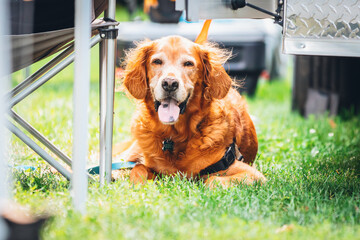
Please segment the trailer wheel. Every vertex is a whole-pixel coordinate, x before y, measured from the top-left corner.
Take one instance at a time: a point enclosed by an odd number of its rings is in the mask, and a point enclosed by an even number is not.
[[[299,111],[302,115],[306,117],[311,114],[322,114],[327,112],[331,115],[336,115],[344,110],[350,110],[356,113],[360,113],[360,96],[359,92],[360,86],[360,76],[359,72],[360,62],[360,58],[323,56],[295,56],[292,102],[292,109]]]
[[[153,22],[162,23],[178,23],[180,18],[182,14],[182,11],[176,11],[175,8],[175,1],[165,0],[158,0],[158,6],[154,8],[155,7],[150,8],[149,16],[151,21]]]

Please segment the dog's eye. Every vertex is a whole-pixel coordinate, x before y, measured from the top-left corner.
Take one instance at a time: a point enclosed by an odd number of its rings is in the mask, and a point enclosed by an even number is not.
[[[154,59],[152,62],[153,64],[160,65],[163,63],[162,60],[158,59]]]
[[[184,67],[189,67],[194,66],[194,63],[191,61],[187,61],[185,62],[184,63]]]

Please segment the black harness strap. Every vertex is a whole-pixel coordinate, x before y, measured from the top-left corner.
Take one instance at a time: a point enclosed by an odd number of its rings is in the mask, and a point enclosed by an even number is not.
[[[200,171],[199,176],[207,175],[218,172],[224,170],[228,169],[234,162],[236,158],[236,151],[235,140],[229,147],[226,152],[224,156],[217,162]],[[242,156],[237,160],[241,161],[243,158],[243,156]]]

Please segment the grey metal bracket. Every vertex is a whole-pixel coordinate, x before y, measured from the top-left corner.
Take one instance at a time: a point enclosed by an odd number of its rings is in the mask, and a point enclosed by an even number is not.
[[[271,16],[274,17],[274,21],[281,26],[283,26],[283,18],[280,14],[282,10],[283,4],[284,4],[283,0],[278,0],[278,8],[276,9],[276,13],[271,12],[263,8],[259,7],[244,0],[226,0],[225,2],[227,6],[231,8],[232,10],[236,10],[240,8],[243,8],[247,6],[261,12]]]
[[[116,28],[104,29],[106,28],[101,28],[99,29],[100,37],[103,39],[116,39],[118,35],[118,29]]]

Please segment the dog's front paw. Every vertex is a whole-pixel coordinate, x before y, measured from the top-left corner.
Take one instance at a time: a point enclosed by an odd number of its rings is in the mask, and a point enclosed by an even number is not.
[[[245,185],[252,185],[256,183],[264,184],[267,180],[266,179],[260,172],[256,172],[255,174],[247,173],[242,173],[236,174],[229,176],[212,176],[208,178],[205,182],[205,186],[206,185],[211,188],[218,187],[216,186],[221,186],[226,188],[231,186],[234,185],[244,184]]]
[[[205,185],[209,187],[209,188],[213,188],[221,186],[222,187],[229,187],[230,185],[230,183],[223,178],[221,177],[216,176],[212,176],[210,177],[205,181]]]
[[[151,176],[149,176],[149,170],[145,165],[141,164],[137,164],[131,171],[130,174],[130,182],[134,184],[134,185],[143,184],[147,183],[147,180],[151,178]]]

